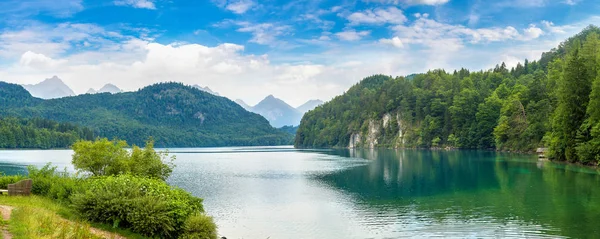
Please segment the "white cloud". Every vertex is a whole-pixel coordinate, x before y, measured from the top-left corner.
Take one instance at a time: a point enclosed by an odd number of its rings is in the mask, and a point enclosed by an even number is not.
[[[433,49],[437,49],[445,51],[454,51],[462,48],[467,43],[474,44],[481,43],[500,42],[510,40],[518,40],[527,41],[535,39],[539,37],[543,34],[543,30],[531,24],[528,28],[523,30],[523,35],[516,28],[509,26],[502,28],[498,27],[486,28],[468,28],[462,25],[454,25],[438,22],[421,15],[421,16],[410,25],[398,25],[392,28],[399,40],[405,44],[417,44],[426,46]]]
[[[566,32],[566,28],[568,28],[568,26],[555,26],[553,22],[547,21],[545,21],[545,20],[541,22],[544,28],[548,31],[552,33],[556,33],[563,34]]]
[[[57,67],[61,64],[68,62],[65,60],[55,60],[46,56],[42,54],[38,54],[30,51],[27,51],[21,56],[20,61],[20,65],[40,69],[47,69]]]
[[[252,33],[252,38],[248,41],[254,43],[266,45],[276,42],[278,36],[284,35],[290,30],[290,26],[284,25],[280,25],[273,23],[265,23],[255,24],[247,22],[234,22],[232,23],[240,27],[236,30],[239,32],[243,32]]]
[[[223,9],[225,9],[234,13],[239,14],[243,14],[250,10],[260,5],[254,0],[211,0],[214,4]]]
[[[135,8],[152,9],[156,9],[154,2],[151,0],[118,0],[114,1],[114,4],[118,6],[130,6]]]
[[[242,14],[246,12],[254,6],[255,4],[256,3],[251,0],[239,0],[235,1],[231,1],[227,4],[225,8],[237,14]]]
[[[404,48],[404,44],[403,44],[401,39],[398,37],[394,37],[390,39],[380,39],[379,42],[383,44],[387,44],[397,48]]]
[[[354,30],[346,30],[346,31],[335,33],[335,34],[340,40],[347,41],[356,41],[361,39],[364,37],[369,35],[370,33],[370,31],[358,31],[358,32]]]
[[[11,59],[21,56],[25,52],[30,51],[42,54],[52,58],[57,57],[71,50],[75,51],[96,50],[109,50],[112,48],[119,47],[123,42],[134,38],[130,36],[124,36],[119,33],[107,30],[94,24],[66,23],[51,25],[36,23],[32,23],[12,30],[6,30],[0,33],[0,58]]]
[[[384,24],[388,23],[395,24],[401,24],[407,21],[406,17],[401,10],[395,7],[389,7],[387,8],[380,8],[371,10],[367,10],[360,12],[356,12],[351,14],[347,16],[347,20],[353,25],[364,24]]]
[[[522,37],[523,40],[529,40],[536,39],[542,35],[544,33],[543,30],[537,27],[533,24],[531,24],[528,29],[524,29],[524,33]]]

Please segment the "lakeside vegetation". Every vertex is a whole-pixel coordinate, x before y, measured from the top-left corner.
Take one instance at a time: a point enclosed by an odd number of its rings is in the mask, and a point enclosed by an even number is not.
[[[32,192],[36,197],[32,200],[50,200],[60,209],[80,220],[98,224],[103,227],[116,229],[145,237],[174,238],[216,238],[216,226],[211,218],[205,214],[201,199],[193,196],[182,189],[168,185],[165,181],[170,175],[174,166],[173,162],[174,158],[163,152],[156,152],[150,139],[144,148],[133,146],[133,150],[126,150],[127,142],[118,140],[98,139],[94,141],[79,141],[73,145],[73,165],[78,172],[74,175],[59,171],[49,164],[41,168],[28,166],[28,176],[8,176],[0,177],[0,187],[16,182],[27,177],[33,179]],[[29,217],[16,217],[18,221],[11,224],[11,229],[18,233],[23,225],[35,226]],[[87,233],[87,223],[70,224],[66,230]],[[55,215],[51,209],[42,207],[32,208],[20,206],[17,210],[42,210],[51,220]],[[84,236],[76,238],[89,238]]]
[[[62,148],[68,148],[74,143],[79,140],[94,140],[94,134],[92,130],[88,128],[79,126],[69,123],[61,123],[54,121],[40,118],[26,119],[11,117],[0,117],[0,148],[9,149],[24,148],[28,149],[35,148],[39,149]]]
[[[266,119],[257,114],[246,111],[236,103],[224,97],[216,96],[180,83],[161,83],[145,87],[135,92],[90,94],[48,100],[44,100],[33,97],[21,86],[0,81],[0,117],[41,118],[85,126],[93,130],[95,136],[124,139],[133,144],[142,145],[147,138],[153,136],[157,147],[199,147],[277,145],[288,144],[294,137],[272,127]]]
[[[385,147],[432,148],[447,147],[469,149],[491,149],[527,152],[539,147],[550,147],[549,156],[557,160],[597,165],[600,161],[600,78],[598,72],[600,68],[600,28],[590,25],[580,33],[560,44],[557,48],[543,54],[539,61],[526,61],[509,70],[503,63],[490,70],[474,72],[464,69],[452,72],[433,70],[426,73],[394,78],[382,75],[368,77],[352,87],[344,94],[306,114],[303,118],[295,139],[295,147]]]

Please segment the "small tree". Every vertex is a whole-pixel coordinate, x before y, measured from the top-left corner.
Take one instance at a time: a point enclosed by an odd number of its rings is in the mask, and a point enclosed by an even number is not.
[[[173,170],[175,157],[169,157],[167,151],[163,152],[156,152],[154,149],[154,143],[151,139],[146,142],[146,146],[143,149],[137,146],[133,146],[131,154],[127,163],[128,163],[129,172],[133,175],[153,178],[165,180],[170,176]]]
[[[154,143],[151,139],[146,142],[146,146],[143,149],[134,145],[131,151],[127,150],[128,145],[126,141],[116,140],[109,141],[108,139],[103,138],[92,141],[78,141],[72,147],[74,151],[72,163],[77,170],[84,173],[88,173],[94,176],[104,176],[124,174],[129,174],[137,176],[166,180],[172,173],[174,166],[173,162],[175,157],[169,157],[167,152],[156,152],[154,149]]]
[[[94,142],[90,141],[79,141],[73,144],[72,148],[74,151],[72,158],[72,163],[76,169],[82,172],[90,173],[94,176],[115,175],[122,173],[125,169],[125,162],[129,156],[126,149],[127,145],[126,141],[116,140],[110,141],[106,138],[96,139]]]

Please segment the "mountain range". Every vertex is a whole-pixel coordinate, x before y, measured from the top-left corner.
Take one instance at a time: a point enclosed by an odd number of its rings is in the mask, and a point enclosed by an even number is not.
[[[240,98],[234,101],[248,111],[260,114],[268,120],[273,127],[280,128],[284,126],[298,126],[304,114],[305,113],[324,103],[320,100],[311,100],[296,108],[291,106],[282,100],[277,98],[272,95],[271,94],[254,106],[250,106],[242,100]]]
[[[91,88],[85,93],[88,94],[105,93],[109,93],[113,94],[120,93],[123,91],[116,86],[112,84],[107,84],[98,90],[93,90],[95,89]]]
[[[250,106],[240,99],[234,101],[248,111],[260,114],[268,120],[272,126],[279,128],[285,126],[295,126],[299,125],[303,114],[313,109],[324,102],[320,100],[310,100],[304,104],[296,108],[291,106],[282,100],[274,97],[273,95],[269,95],[255,106]],[[60,78],[54,76],[34,85],[22,85],[32,96],[43,99],[54,99],[76,95]],[[124,92],[113,84],[107,84],[98,90],[91,88],[85,94],[108,93],[114,94]],[[202,91],[217,96],[221,95],[217,92],[213,91],[208,87],[203,87],[196,84],[191,86],[192,87]]]
[[[70,96],[74,96],[75,94],[61,79],[56,76],[46,79],[38,84],[28,85],[23,85],[24,88],[34,97],[45,99],[49,99],[60,98]]]
[[[46,100],[34,97],[20,85],[0,82],[0,116],[6,116],[28,118],[41,118],[64,122],[69,122],[90,128],[100,137],[117,138],[127,140],[130,144],[142,145],[149,137],[153,137],[158,147],[202,147],[225,146],[274,145],[288,144],[294,136],[273,128],[262,116],[247,111],[232,101],[224,97],[219,97],[190,86],[179,83],[162,83],[148,86],[134,92],[125,92],[118,94],[89,94]]]
[[[196,84],[191,87],[193,87],[208,93],[218,96],[219,96],[221,95],[217,92],[212,91],[209,87],[202,87]]]

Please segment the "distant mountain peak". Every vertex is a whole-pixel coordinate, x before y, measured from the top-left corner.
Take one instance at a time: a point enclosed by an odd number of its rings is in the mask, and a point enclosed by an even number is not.
[[[205,87],[203,87],[197,84],[194,84],[192,87],[196,88],[205,92],[209,93],[213,95],[220,96],[220,94],[219,93],[212,90],[207,86]]]
[[[29,85],[22,85],[28,91],[29,91],[32,96],[40,98],[47,99],[60,98],[69,96],[73,96],[76,94],[57,76],[55,75],[50,78],[48,78],[41,82],[37,84]]]
[[[324,102],[318,99],[313,99],[311,100],[310,100],[300,106],[296,108],[299,112],[303,113],[303,114],[311,110],[324,103]]]
[[[122,90],[116,86],[110,83],[105,84],[102,88],[97,91],[97,93],[109,93],[113,94],[122,92]]]
[[[248,111],[251,111],[252,109],[252,107],[250,106],[242,100],[240,99],[236,99],[234,102],[241,106]]]
[[[282,100],[273,96],[274,95],[269,95],[261,101],[258,104],[251,108],[251,111],[259,114],[266,118],[270,122],[272,126],[277,127],[281,127],[287,125],[299,125],[302,115],[302,113],[298,111],[294,108]]]

